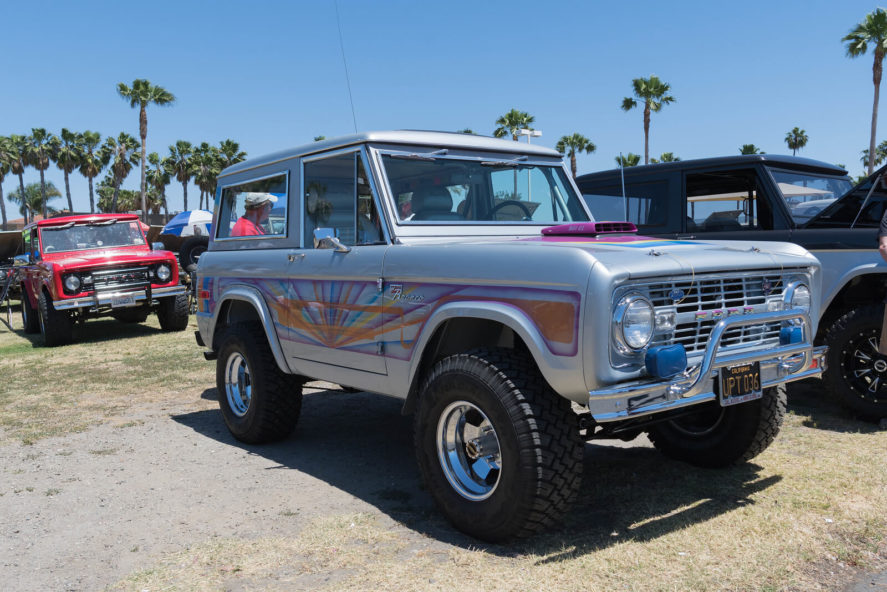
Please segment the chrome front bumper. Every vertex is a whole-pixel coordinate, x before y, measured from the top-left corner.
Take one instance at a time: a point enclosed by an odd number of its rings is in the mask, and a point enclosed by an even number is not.
[[[91,308],[102,306],[110,306],[113,299],[125,296],[133,296],[136,302],[144,301],[149,298],[149,293],[145,290],[117,290],[119,291],[97,293],[91,296],[61,300],[53,302],[53,307],[57,310],[67,310],[86,307]],[[175,296],[187,293],[187,286],[181,285],[152,289],[150,292],[150,299],[165,297]]]
[[[761,313],[722,319],[713,328],[708,345],[699,364],[670,379],[645,379],[622,384],[618,386],[589,392],[589,411],[595,421],[601,423],[621,420],[689,406],[718,399],[716,388],[721,368],[747,363],[760,362],[762,388],[821,375],[826,368],[826,346],[814,347],[812,343],[812,324],[808,314],[799,308],[778,313]],[[804,334],[804,342],[773,347],[762,351],[745,351],[718,355],[721,339],[728,329],[748,325],[755,325],[778,321],[800,321]]]

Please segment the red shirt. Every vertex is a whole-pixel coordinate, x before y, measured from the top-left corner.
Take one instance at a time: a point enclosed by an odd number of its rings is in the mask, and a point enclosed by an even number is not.
[[[265,231],[259,226],[250,220],[244,217],[240,217],[236,222],[231,231],[231,236],[243,236],[264,235]]]

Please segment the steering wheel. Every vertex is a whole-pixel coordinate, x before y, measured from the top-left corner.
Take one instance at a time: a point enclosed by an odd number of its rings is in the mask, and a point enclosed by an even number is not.
[[[496,205],[490,210],[490,214],[491,218],[495,215],[497,211],[507,206],[512,205],[518,206],[525,214],[525,219],[532,219],[532,214],[525,204],[523,202],[516,200],[506,200],[501,202]]]

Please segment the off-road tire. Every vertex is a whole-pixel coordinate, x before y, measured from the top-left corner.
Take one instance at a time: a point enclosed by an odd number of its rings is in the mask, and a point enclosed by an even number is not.
[[[43,344],[48,347],[52,347],[69,344],[73,338],[73,320],[70,314],[66,311],[59,311],[55,309],[51,300],[46,293],[41,291],[38,296],[38,315],[39,326],[43,339]]]
[[[143,307],[133,307],[131,308],[121,309],[112,313],[112,317],[117,320],[124,323],[143,323],[147,318],[149,311]]]
[[[557,395],[545,381],[529,354],[500,349],[481,349],[447,357],[435,364],[423,382],[414,422],[414,444],[421,476],[427,489],[442,512],[456,528],[474,537],[493,542],[528,536],[559,522],[574,501],[581,483],[584,444],[579,435],[577,420],[569,401]],[[445,468],[438,451],[439,428],[444,422],[448,410],[463,403],[478,409],[486,416],[498,440],[501,458],[494,486],[484,499],[468,499],[448,479],[454,472]],[[468,452],[468,447],[463,445],[455,454]]]
[[[301,409],[303,381],[301,377],[285,373],[277,366],[261,325],[257,323],[238,323],[227,328],[219,340],[216,377],[219,405],[226,425],[234,437],[243,442],[251,444],[265,443],[283,439],[295,429]],[[235,385],[225,378],[230,375],[232,363],[245,370],[246,375],[240,387],[249,387],[248,401],[238,400],[238,394],[231,391]],[[241,409],[236,408],[238,401],[244,405]]]
[[[39,314],[36,309],[31,306],[28,296],[25,290],[22,290],[21,297],[21,310],[24,333],[29,334],[39,333],[40,329],[38,315]]]
[[[761,453],[773,442],[780,430],[786,410],[786,384],[764,389],[761,399],[722,408],[717,401],[701,405],[697,412],[671,420],[656,424],[648,430],[649,439],[657,449],[668,457],[702,467],[715,468],[744,463]]]
[[[879,304],[863,306],[846,312],[825,329],[823,342],[829,346],[827,357],[828,367],[822,378],[827,391],[846,408],[857,414],[860,418],[872,421],[887,417],[887,364],[879,364],[876,357],[885,307]]]
[[[160,298],[158,303],[157,314],[160,326],[162,330],[167,332],[182,331],[187,328],[189,320],[189,302],[188,293],[168,297]]]
[[[190,273],[196,269],[199,258],[208,248],[209,237],[205,236],[192,236],[184,240],[179,249],[178,254],[179,261],[183,270]]]

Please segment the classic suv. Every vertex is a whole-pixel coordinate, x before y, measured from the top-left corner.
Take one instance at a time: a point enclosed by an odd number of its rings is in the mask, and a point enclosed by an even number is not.
[[[884,168],[854,189],[844,169],[822,162],[799,157],[768,155],[744,155],[664,163],[582,175],[576,181],[596,219],[623,218],[633,221],[644,234],[679,239],[752,239],[790,241],[808,249],[822,262],[822,294],[817,342],[829,345],[828,369],[823,376],[829,391],[857,414],[868,419],[887,417],[887,365],[879,364],[876,356],[887,291],[887,266],[877,251],[877,230],[887,198],[882,182]]]
[[[584,439],[632,438],[644,430],[663,454],[703,466],[723,466],[753,458],[775,439],[785,411],[784,382],[820,374],[825,349],[811,345],[816,326],[807,311],[819,309],[819,263],[802,248],[787,243],[675,241],[638,237],[629,223],[594,223],[555,150],[466,134],[403,131],[370,133],[329,140],[239,163],[221,172],[215,205],[213,237],[197,268],[198,342],[215,360],[221,414],[234,437],[251,444],[282,438],[294,429],[300,412],[302,383],[313,378],[404,399],[403,412],[414,413],[414,441],[420,472],[437,505],[457,528],[488,541],[534,533],[562,517],[579,490]],[[277,226],[245,204],[260,202],[257,193],[271,195],[283,223]],[[242,215],[260,225],[264,235],[232,236],[232,226]]]
[[[175,256],[167,251],[150,249],[136,214],[97,214],[61,217],[38,221],[27,226],[29,264],[21,268],[23,326],[26,333],[40,332],[45,346],[64,345],[72,340],[74,323],[88,318],[109,315],[125,322],[143,322],[151,311],[156,311],[162,329],[166,331],[181,331],[187,327],[189,314],[186,287],[180,284]]]

